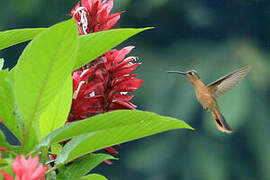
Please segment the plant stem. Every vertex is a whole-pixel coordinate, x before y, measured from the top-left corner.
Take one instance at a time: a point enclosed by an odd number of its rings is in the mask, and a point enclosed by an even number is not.
[[[58,166],[55,166],[53,167],[46,172],[46,175],[50,175],[48,174],[50,173],[58,168]]]
[[[46,177],[46,180],[51,180],[51,175],[49,173]]]
[[[42,164],[45,165],[47,160],[48,154],[48,150],[49,148],[48,147],[44,147],[42,151]]]

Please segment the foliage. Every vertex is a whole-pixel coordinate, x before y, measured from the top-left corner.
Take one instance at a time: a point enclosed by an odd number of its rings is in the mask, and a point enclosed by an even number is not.
[[[12,146],[5,142],[1,133],[1,147],[6,148],[5,153],[9,154],[9,158],[15,158],[18,152],[28,155],[36,155],[41,152],[42,164],[50,163],[50,167],[47,172],[48,176],[53,177],[53,172],[58,169],[57,179],[79,178],[84,179],[106,179],[105,177],[95,174],[85,175],[96,166],[105,160],[116,158],[105,154],[94,154],[92,153],[110,146],[140,138],[161,132],[173,129],[186,128],[190,129],[192,128],[182,121],[173,118],[161,116],[150,112],[126,110],[119,110],[98,115],[82,120],[65,124],[69,114],[73,97],[71,73],[79,67],[93,60],[114,47],[126,39],[149,28],[139,29],[118,29],[89,34],[79,37],[77,28],[73,18],[72,19],[62,22],[45,29],[31,29],[13,30],[0,33],[1,39],[4,43],[0,47],[5,48],[24,41],[32,39],[19,58],[18,63],[12,70],[0,70],[0,116],[3,120],[3,124],[17,137],[22,146]],[[49,159],[49,154],[54,154],[58,155],[54,162]],[[71,139],[67,144],[62,142]],[[1,68],[4,60],[0,60]],[[38,161],[35,157],[34,161]]]

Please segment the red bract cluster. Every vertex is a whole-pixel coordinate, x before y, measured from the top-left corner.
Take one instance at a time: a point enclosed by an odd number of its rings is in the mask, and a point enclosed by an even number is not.
[[[82,0],[80,5],[80,3],[79,3],[74,7],[71,13],[72,16],[74,16],[78,26],[79,32],[80,35],[87,34],[100,31],[109,30],[119,21],[121,12],[116,13],[114,14],[110,14],[111,11],[113,7],[113,0],[106,1],[98,0]]]
[[[95,61],[93,66],[83,71],[77,71],[73,72],[73,84],[74,92],[72,105],[71,112],[69,117],[69,121],[73,121],[83,119],[98,114],[118,109],[135,109],[136,106],[129,101],[133,98],[133,95],[126,94],[139,88],[143,81],[143,80],[135,78],[136,74],[129,74],[135,70],[140,63],[134,62],[137,59],[134,57],[125,57],[134,47],[130,46],[119,50],[112,50],[106,53]]]
[[[69,115],[68,122],[80,120],[102,113],[114,110],[125,109],[131,109],[135,110],[136,106],[129,101],[134,97],[128,94],[129,92],[134,91],[139,88],[143,81],[139,79],[135,78],[136,74],[131,74],[137,67],[141,63],[137,63],[135,57],[126,57],[134,47],[130,46],[119,50],[111,50],[93,61],[82,67],[78,70],[73,72],[72,76],[73,78],[73,96],[72,107]],[[118,21],[122,12],[119,12],[114,14],[110,14],[113,7],[113,0],[83,0],[72,9],[71,15],[74,17],[78,27],[79,35],[83,35],[87,34],[111,29]],[[117,154],[118,152],[113,147],[109,147],[104,150],[112,154]]]
[[[30,155],[28,159],[26,159],[23,155],[21,156],[17,156],[15,160],[12,165],[12,169],[16,175],[16,180],[45,180],[45,176],[44,176],[48,167],[43,167],[42,165],[38,166],[39,159],[37,155],[33,160]],[[5,180],[13,180],[13,177],[4,171],[2,170],[1,172]]]

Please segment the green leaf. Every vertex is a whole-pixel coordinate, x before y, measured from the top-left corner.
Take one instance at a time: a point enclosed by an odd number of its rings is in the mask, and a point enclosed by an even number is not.
[[[109,50],[113,48],[125,40],[141,32],[152,28],[145,28],[137,29],[127,28],[125,29],[117,29],[92,33],[85,35],[79,37],[79,48],[78,55],[77,59],[75,63],[74,70],[88,63],[96,58],[100,56]]]
[[[20,57],[17,65],[15,69],[15,95],[19,113],[22,119],[24,126],[22,143],[28,151],[38,142],[40,137],[39,124],[39,119],[42,113],[53,100],[60,89],[69,76],[72,70],[73,64],[77,54],[77,42],[78,36],[77,27],[73,19],[54,25],[38,35],[29,43]]]
[[[95,132],[102,130],[112,129],[113,128],[131,125],[138,124],[142,124],[141,119],[148,119],[144,123],[152,122],[153,123],[158,122],[160,126],[165,125],[164,127],[167,127],[172,129],[183,128],[193,129],[183,121],[168,117],[160,116],[154,113],[141,111],[137,110],[138,111],[128,110],[119,110],[103,114],[97,115],[93,117],[83,120],[67,124],[64,126],[54,131],[44,138],[36,148],[38,150],[43,147],[49,146],[52,144],[64,141],[73,137],[88,133]]]
[[[22,147],[20,146],[16,146],[10,145],[7,141],[5,136],[1,130],[0,131],[0,147],[4,148],[15,153],[21,154],[22,150]]]
[[[79,180],[107,180],[107,178],[101,175],[97,174],[91,174],[80,178]]]
[[[0,70],[2,70],[4,65],[4,59],[2,58],[0,58]]]
[[[60,90],[50,104],[42,114],[39,120],[40,124],[41,139],[47,135],[54,130],[64,125],[67,119],[69,114],[72,101],[72,96],[73,92],[72,85],[72,78],[70,75],[67,80],[64,83]]]
[[[17,111],[15,106],[14,87],[14,75],[13,71],[3,70],[1,71],[0,72],[0,116],[3,121],[3,122],[8,129],[20,140],[21,138],[21,126],[19,121],[16,116],[17,115]]]
[[[45,30],[47,29],[45,28],[28,28],[26,29],[21,29],[9,30],[1,32],[0,33],[0,50],[14,45],[17,44],[33,39],[34,37]]]
[[[6,138],[2,131],[0,129],[0,147],[7,149],[10,147],[10,144],[7,143]]]
[[[56,160],[56,164],[66,163],[76,158],[88,153],[114,145],[129,141],[161,132],[172,129],[185,128],[193,129],[183,121],[168,117],[160,116],[154,113],[148,112],[128,110],[120,110],[98,115],[88,119],[68,124],[60,128],[53,132],[43,139],[41,143],[37,146],[37,150],[38,149],[45,146],[49,146],[51,143],[55,143],[63,141],[73,137],[75,137],[64,146],[63,150]]]
[[[49,153],[54,154],[58,155],[62,150],[62,145],[58,144],[55,144],[51,145],[51,152]]]
[[[89,155],[82,157],[75,161],[70,164],[64,166],[59,169],[59,174],[57,175],[57,179],[59,179],[72,180],[77,179],[83,176],[105,160],[112,159],[117,159],[112,156],[107,154],[89,154]]]

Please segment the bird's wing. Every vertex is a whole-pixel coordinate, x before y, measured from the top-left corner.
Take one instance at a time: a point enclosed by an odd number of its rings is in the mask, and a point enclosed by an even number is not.
[[[244,67],[239,69],[223,77],[222,77],[206,86],[208,87],[208,89],[211,93],[213,96],[217,98],[221,96],[232,89],[238,84],[239,84],[244,77],[247,76],[248,72],[252,69],[251,68],[250,66],[246,66]]]

